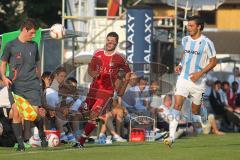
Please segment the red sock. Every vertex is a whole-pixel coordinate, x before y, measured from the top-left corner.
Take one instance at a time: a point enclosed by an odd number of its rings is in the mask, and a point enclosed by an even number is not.
[[[85,135],[82,135],[79,140],[80,144],[84,144],[85,142],[85,141],[92,131],[95,129],[96,125],[94,122],[88,122],[85,126],[84,131]]]

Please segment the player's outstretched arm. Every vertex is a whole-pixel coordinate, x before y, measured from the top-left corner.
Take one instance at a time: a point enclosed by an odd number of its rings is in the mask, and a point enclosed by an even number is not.
[[[1,66],[1,74],[4,85],[6,85],[9,89],[9,86],[13,83],[5,76],[6,70],[6,66],[7,62],[6,61],[2,61]]]
[[[184,57],[184,52],[182,52],[181,55],[180,62],[174,69],[177,74],[179,74],[182,70],[182,65],[184,64],[180,63],[183,61]]]

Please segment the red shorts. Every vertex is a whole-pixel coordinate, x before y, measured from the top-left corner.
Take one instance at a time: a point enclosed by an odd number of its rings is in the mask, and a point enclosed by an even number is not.
[[[89,92],[85,101],[87,104],[88,109],[90,112],[90,114],[95,114],[93,115],[99,116],[104,115],[108,109],[110,105],[108,104],[111,100],[113,95],[113,90],[109,90],[97,89],[90,88]]]

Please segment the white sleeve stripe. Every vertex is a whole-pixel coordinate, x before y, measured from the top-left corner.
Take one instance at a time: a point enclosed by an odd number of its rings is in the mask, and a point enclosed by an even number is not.
[[[214,47],[212,46],[211,45],[209,42],[207,42],[209,50],[210,50],[211,56],[212,58],[215,54],[214,51]]]

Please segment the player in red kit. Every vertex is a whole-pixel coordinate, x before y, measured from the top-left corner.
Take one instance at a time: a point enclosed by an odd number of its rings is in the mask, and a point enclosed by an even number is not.
[[[115,82],[117,79],[119,70],[121,69],[125,72],[127,78],[131,74],[130,69],[126,61],[125,57],[115,50],[118,43],[118,34],[115,32],[111,32],[107,35],[104,49],[100,49],[96,50],[92,59],[88,67],[88,71],[89,75],[93,78],[87,97],[85,101],[87,105],[87,110],[89,110],[89,120],[85,126],[84,131],[80,138],[78,143],[77,143],[72,147],[82,148],[85,141],[90,134],[96,127],[96,119],[100,116],[104,115],[104,111],[105,111],[107,103],[110,101],[113,96],[115,88]],[[126,81],[122,88],[126,87],[128,82]]]

